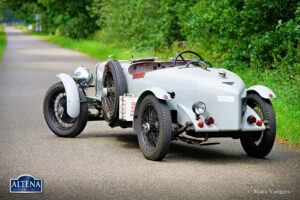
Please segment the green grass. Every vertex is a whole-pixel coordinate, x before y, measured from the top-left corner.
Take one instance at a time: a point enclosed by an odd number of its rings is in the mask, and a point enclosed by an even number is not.
[[[0,26],[0,63],[2,63],[2,56],[4,52],[6,44],[6,38],[4,30],[4,28],[1,24]]]
[[[68,48],[81,52],[90,56],[96,58],[103,60],[107,59],[109,55],[113,55],[112,59],[113,58],[118,59],[130,59],[131,57],[131,53],[135,50],[131,49],[127,49],[115,44],[103,43],[105,42],[98,41],[91,39],[76,40],[66,37],[50,35],[42,33],[33,33],[33,32],[29,34],[31,34],[39,37],[48,41],[66,48]]]
[[[299,123],[300,119],[300,64],[295,64],[294,70],[289,70],[284,63],[279,64],[278,70],[261,69],[255,68],[239,69],[235,68],[231,69],[240,76],[248,87],[255,85],[264,85],[272,89],[275,93],[277,97],[271,100],[275,110],[277,124],[277,134],[282,139],[291,143],[299,148],[300,144],[300,127]],[[64,47],[72,49],[86,54],[97,59],[106,60],[108,55],[114,55],[116,59],[130,59],[134,49],[125,48],[117,44],[111,44],[93,39],[75,40],[69,38],[39,33],[30,33],[32,34]],[[195,50],[213,63],[219,63],[217,56],[212,56],[211,53],[201,49]],[[171,51],[167,51],[158,53],[158,57],[163,57],[167,58],[171,55]]]

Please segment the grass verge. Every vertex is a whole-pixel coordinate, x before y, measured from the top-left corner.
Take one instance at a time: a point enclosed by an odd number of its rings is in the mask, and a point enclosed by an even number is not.
[[[6,44],[6,36],[4,30],[4,28],[1,24],[0,26],[0,65],[2,62],[2,56],[4,52]]]
[[[294,68],[291,72],[283,62],[276,70],[273,70],[257,68],[247,68],[242,70],[237,68],[230,69],[240,76],[248,87],[255,85],[264,85],[272,89],[277,96],[272,102],[276,113],[278,142],[287,144],[300,150],[300,127],[299,123],[300,117],[300,64],[296,63]],[[97,58],[102,60],[106,60],[108,55],[114,55],[116,59],[130,59],[134,49],[125,48],[118,44],[111,44],[93,39],[75,40],[69,38],[58,36],[50,35],[43,33],[35,33],[31,32],[30,34],[35,35],[52,43],[84,53],[92,57]],[[206,54],[209,59],[209,53],[201,49],[196,52],[200,52],[205,57]],[[213,63],[219,63],[215,60],[209,60]],[[168,50],[168,56],[170,54]]]
[[[127,49],[120,46],[116,44],[110,44],[102,42],[97,41],[92,39],[87,39],[77,40],[71,39],[67,37],[57,36],[41,33],[32,32],[29,34],[37,36],[50,42],[61,46],[67,48],[75,50],[81,52],[90,56],[101,60],[107,60],[109,55],[113,55],[113,58],[120,59],[129,59],[131,56],[132,51],[133,53],[133,49]]]

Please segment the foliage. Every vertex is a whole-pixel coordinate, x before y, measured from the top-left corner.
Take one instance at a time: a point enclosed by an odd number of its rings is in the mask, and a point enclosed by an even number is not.
[[[182,38],[180,34],[180,29],[177,24],[176,8],[173,6],[174,2],[173,0],[150,1],[134,0],[130,1],[108,0],[103,0],[101,6],[94,10],[93,12],[103,16],[97,20],[97,24],[104,25],[103,33],[99,39],[110,40],[111,42],[120,41],[128,45],[139,47],[140,46],[149,46],[158,47],[161,45],[165,46],[178,39]],[[93,1],[98,5],[99,0]]]
[[[184,1],[166,0],[154,1],[132,0],[92,0],[72,1],[44,0],[8,0],[7,5],[17,12],[30,13],[39,11],[42,15],[42,22],[44,31],[60,36],[64,36],[77,39],[90,37],[97,30],[97,40],[108,41],[112,43],[120,43],[128,47],[150,46],[160,50],[169,48],[174,41],[187,40],[194,42],[194,48],[203,49],[220,60],[219,64],[225,67],[242,67],[255,66],[273,69],[275,60],[285,59],[292,67],[294,62],[299,62],[299,56],[298,43],[300,35],[299,25],[300,3],[296,0],[278,0],[274,1],[268,0],[203,0],[199,1],[191,0]]]
[[[237,61],[249,65],[251,62],[260,63],[260,66],[270,67],[273,61],[273,54],[283,57],[290,53],[292,58],[291,62],[294,62],[296,58],[297,41],[299,40],[299,27],[295,19],[297,7],[297,0],[287,0],[270,1],[266,0],[228,0],[224,1],[212,0],[203,0],[188,8],[187,12],[179,12],[180,25],[182,28],[182,33],[190,40],[197,41],[216,52],[227,53],[223,64],[227,65],[232,62],[238,64]]]
[[[92,0],[74,1],[59,1],[51,0],[53,1],[43,0],[38,0],[38,4],[41,10],[43,28],[51,33],[56,33],[59,35],[61,35],[76,39],[89,37],[88,36],[99,28],[95,23],[96,16],[91,16],[87,8],[94,2]]]
[[[274,68],[274,61],[280,59],[285,59],[292,67],[294,62],[299,62],[299,51],[297,51],[299,38],[299,16],[300,2],[297,7],[297,0],[279,0],[275,1],[265,0],[206,0],[198,1],[190,0],[186,1],[164,0],[159,1],[125,0],[94,0],[91,7],[89,9],[93,14],[98,16],[96,23],[102,27],[100,34],[97,34],[97,39],[111,42],[112,43],[121,43],[130,47],[151,46],[157,49],[162,48],[168,49],[172,45],[174,41],[187,40],[193,42],[195,48],[204,49],[217,57],[213,58],[220,60],[219,64],[225,67],[238,67],[242,68],[250,66],[255,66],[269,68]]]
[[[86,38],[93,33],[99,28],[96,23],[97,14],[92,15],[89,10],[94,0],[70,1],[48,0],[8,0],[4,2],[7,6],[6,13],[6,18],[4,21],[11,23],[18,20],[16,19],[21,19],[27,24],[32,24],[36,23],[36,15],[39,14],[41,15],[41,20],[37,23],[41,23],[45,32],[61,35],[76,39],[82,38]]]
[[[24,1],[20,0],[7,0],[5,1],[0,1],[0,5],[2,2],[3,6],[3,21],[7,23],[22,22],[26,24],[34,23],[35,21],[35,14],[38,10],[38,7],[36,3],[36,0],[28,0]]]
[[[0,1],[0,21],[2,21],[3,17],[3,8],[4,10],[3,6],[3,3],[4,2]]]

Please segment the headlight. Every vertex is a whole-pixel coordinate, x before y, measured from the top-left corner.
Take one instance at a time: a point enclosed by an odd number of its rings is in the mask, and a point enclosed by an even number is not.
[[[72,76],[75,81],[82,86],[88,85],[92,83],[93,79],[93,75],[89,68],[88,68],[84,66],[80,66],[82,67],[78,67],[74,72]]]
[[[202,102],[197,102],[195,103],[194,103],[192,108],[195,114],[199,115],[203,114],[206,110],[206,105]]]

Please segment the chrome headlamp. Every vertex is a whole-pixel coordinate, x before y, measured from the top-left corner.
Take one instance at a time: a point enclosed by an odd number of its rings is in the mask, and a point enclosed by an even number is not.
[[[81,66],[77,68],[74,72],[72,76],[72,77],[78,84],[82,86],[86,86],[91,84],[93,80],[93,75],[89,68],[88,68],[84,66]]]
[[[206,110],[206,105],[202,102],[195,102],[193,105],[192,110],[193,108],[193,112],[197,115],[200,115],[204,113]]]

